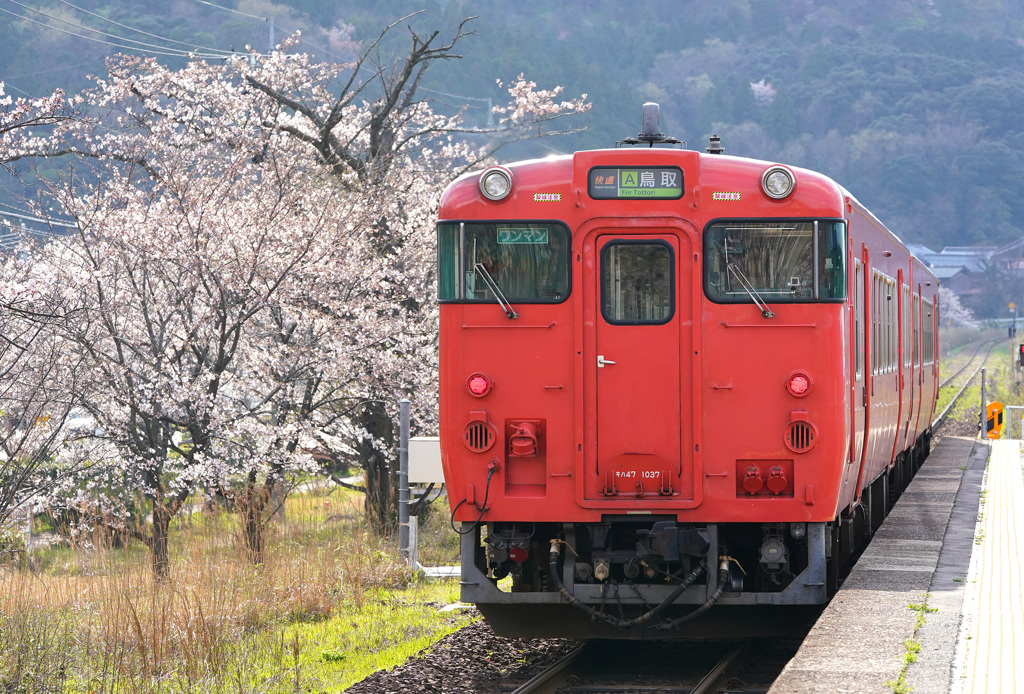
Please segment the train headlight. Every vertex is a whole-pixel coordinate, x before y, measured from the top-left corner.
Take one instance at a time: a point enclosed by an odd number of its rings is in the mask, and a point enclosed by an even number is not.
[[[783,199],[791,194],[795,185],[795,178],[793,173],[787,168],[780,166],[773,166],[766,170],[762,177],[762,187],[766,195],[774,199]]]
[[[499,201],[503,200],[511,193],[512,187],[512,175],[510,171],[502,167],[492,167],[485,170],[481,175],[479,181],[479,187],[482,194],[488,199],[494,201]]]

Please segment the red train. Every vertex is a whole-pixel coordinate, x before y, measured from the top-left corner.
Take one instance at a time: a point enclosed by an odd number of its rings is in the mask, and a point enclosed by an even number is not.
[[[476,604],[500,634],[661,639],[716,629],[743,632],[754,609],[770,622],[784,622],[801,606],[826,604],[845,558],[876,529],[927,453],[937,389],[937,279],[873,215],[836,182],[810,170],[724,155],[715,137],[704,155],[658,133],[656,105],[644,105],[644,132],[617,147],[488,168],[456,180],[442,197],[438,225],[442,458],[453,518],[462,523],[462,600]]]

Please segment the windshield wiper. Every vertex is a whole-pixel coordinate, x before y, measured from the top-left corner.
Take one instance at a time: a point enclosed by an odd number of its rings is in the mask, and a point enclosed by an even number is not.
[[[748,279],[735,264],[731,263],[726,266],[728,271],[736,278],[737,282],[740,286],[748,295],[761,311],[762,315],[765,319],[771,318],[775,315],[761,297],[757,293]]]
[[[486,269],[482,263],[474,263],[474,273],[477,273],[495,296],[498,303],[505,312],[509,319],[514,319],[520,316],[513,308],[504,295],[499,286]]]

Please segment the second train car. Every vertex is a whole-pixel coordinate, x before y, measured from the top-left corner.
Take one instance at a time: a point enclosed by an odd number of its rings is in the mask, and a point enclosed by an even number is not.
[[[832,596],[843,561],[875,531],[927,453],[937,389],[937,279],[875,216],[833,179],[798,167],[725,155],[715,137],[705,153],[688,150],[659,132],[656,105],[644,105],[644,131],[614,148],[492,167],[458,178],[442,196],[438,225],[442,461],[454,518],[462,536],[462,600],[475,603],[500,634],[665,639],[695,633],[759,631],[765,622],[785,623],[802,606],[821,606]]]

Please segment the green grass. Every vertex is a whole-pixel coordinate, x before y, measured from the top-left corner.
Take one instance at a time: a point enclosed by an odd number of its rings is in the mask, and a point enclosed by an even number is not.
[[[921,649],[921,644],[917,636],[925,623],[927,613],[937,612],[937,608],[929,608],[927,602],[930,596],[925,594],[921,603],[915,603],[908,605],[908,609],[916,613],[912,637],[904,640],[903,644],[905,649],[902,668],[895,680],[888,681],[884,683],[891,688],[895,694],[907,694],[913,690],[907,681],[907,671],[910,664],[916,662]]]
[[[59,545],[33,551],[33,574],[19,564],[0,565],[0,692],[131,693],[195,692],[201,694],[224,692],[339,692],[377,670],[395,667],[423,648],[480,617],[474,610],[441,612],[440,607],[458,601],[458,580],[425,581],[397,560],[397,540],[371,534],[363,518],[361,493],[316,490],[288,498],[286,519],[269,525],[263,565],[252,566],[242,546],[237,515],[222,510],[184,515],[172,522],[170,579],[160,585],[151,581],[149,551],[137,541],[115,547],[98,535],[81,547]],[[439,505],[420,529],[421,562],[457,563],[458,539],[447,525],[446,509]]]
[[[382,593],[380,599],[367,602],[360,608],[343,609],[344,614],[323,622],[296,624],[286,629],[284,643],[299,643],[302,655],[298,663],[303,691],[318,692],[341,691],[376,671],[394,668],[422,649],[479,618],[476,612],[456,610],[439,615],[438,608],[443,605],[458,601],[458,584],[454,579],[411,587],[400,593],[390,592]]]

